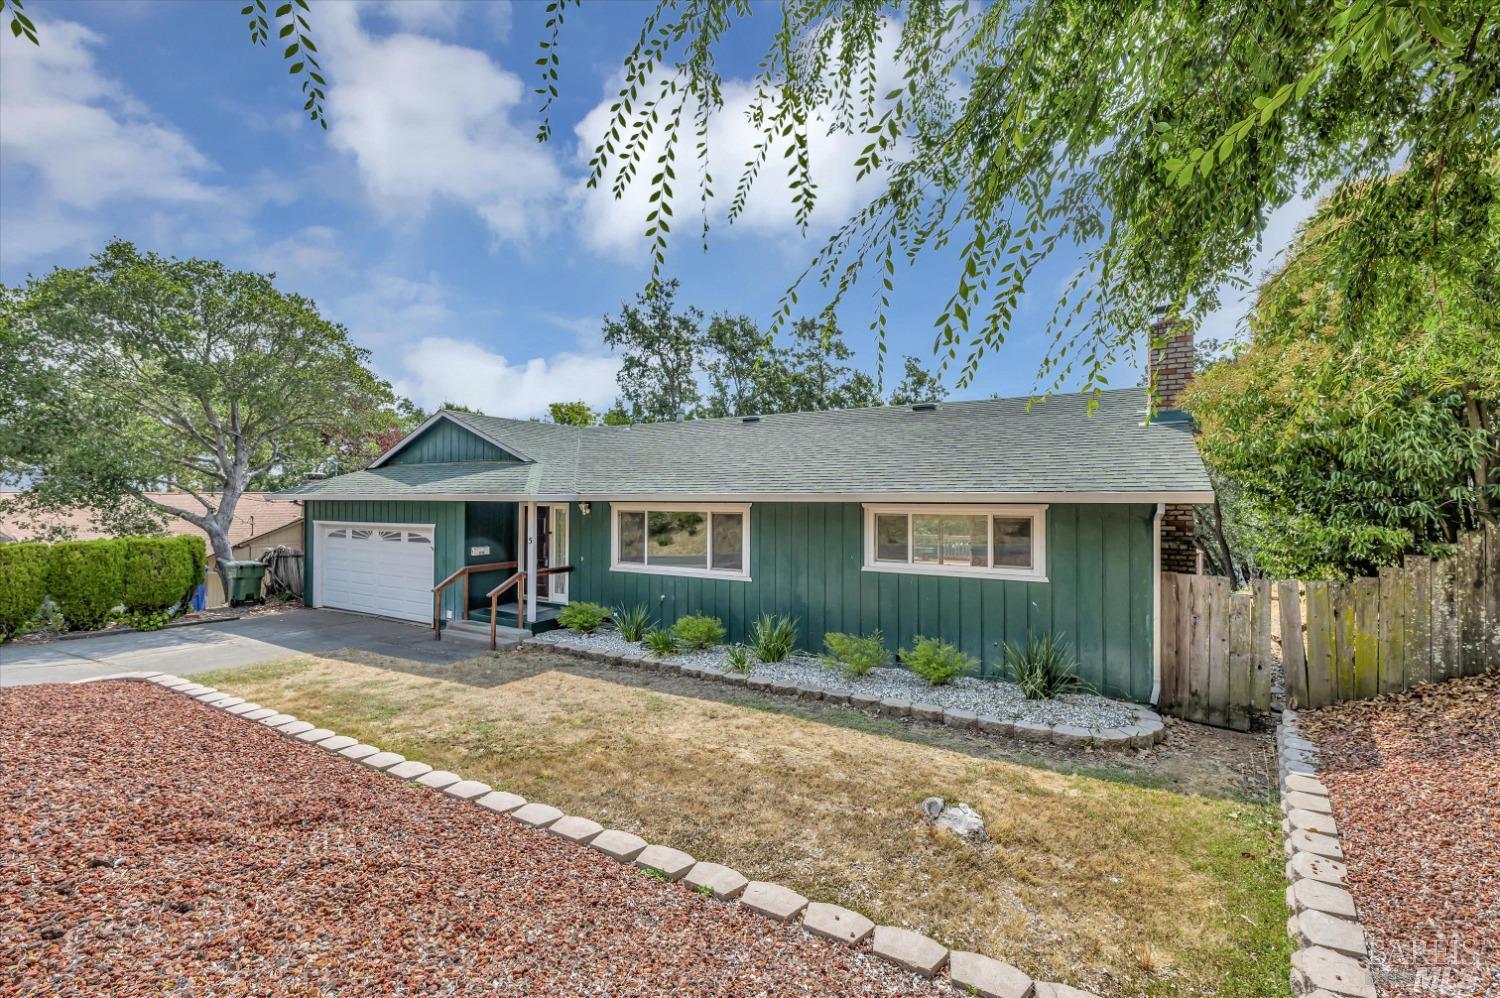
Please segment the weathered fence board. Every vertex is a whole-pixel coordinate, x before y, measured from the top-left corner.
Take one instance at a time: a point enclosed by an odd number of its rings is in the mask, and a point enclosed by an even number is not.
[[[1164,573],[1162,583],[1162,708],[1187,719],[1245,730],[1254,712],[1268,710],[1275,662],[1271,644],[1272,612],[1279,614],[1283,673],[1288,700],[1297,707],[1317,707],[1480,672],[1500,662],[1500,527],[1488,526],[1463,536],[1450,557],[1440,561],[1408,556],[1400,566],[1383,567],[1375,577],[1342,582],[1289,580],[1273,584],[1268,580],[1254,580],[1249,593],[1231,593],[1226,579]]]
[[[1253,597],[1245,594],[1230,595],[1227,635],[1227,649],[1228,669],[1226,698],[1223,708],[1224,725],[1239,730],[1248,730],[1250,725],[1250,711],[1252,704],[1250,686],[1253,651],[1252,627],[1251,622]]]
[[[1250,693],[1250,708],[1255,711],[1269,711],[1272,681],[1275,665],[1275,661],[1271,642],[1272,634],[1272,606],[1271,581],[1267,579],[1252,580],[1251,609],[1251,638],[1253,645],[1251,660]]]
[[[1308,685],[1301,609],[1302,603],[1299,585],[1296,581],[1282,581],[1277,584],[1283,669],[1285,677],[1286,694],[1290,702],[1300,704],[1308,703]]]

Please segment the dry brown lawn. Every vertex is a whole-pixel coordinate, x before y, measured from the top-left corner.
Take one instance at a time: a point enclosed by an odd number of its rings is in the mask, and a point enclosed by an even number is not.
[[[1267,801],[1203,796],[1147,786],[1120,772],[1067,773],[894,737],[902,725],[838,707],[804,717],[746,692],[715,700],[653,688],[649,674],[611,670],[534,648],[445,669],[357,653],[224,671],[202,681],[408,756],[737,868],[750,878],[783,882],[814,900],[825,900],[1015,964],[1038,978],[1059,980],[1108,994],[1283,994],[1287,978],[1277,813]],[[978,848],[928,829],[913,807],[929,794],[967,802],[985,816],[992,842]],[[671,689],[692,691],[693,683],[678,678]]]

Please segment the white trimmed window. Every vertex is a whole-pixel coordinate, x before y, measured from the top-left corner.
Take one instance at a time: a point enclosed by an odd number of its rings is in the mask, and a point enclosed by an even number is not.
[[[1046,580],[1045,543],[1045,506],[986,505],[982,506],[865,504],[865,544],[864,569],[868,571],[960,576],[972,575],[1040,581]]]
[[[622,571],[749,580],[750,512],[749,504],[671,505],[649,504],[613,504],[612,509],[612,570]]]

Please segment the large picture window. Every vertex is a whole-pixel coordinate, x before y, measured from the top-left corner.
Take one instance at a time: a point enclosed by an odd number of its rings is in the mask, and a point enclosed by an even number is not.
[[[973,506],[865,504],[865,571],[950,575],[975,575],[1045,581],[1045,506]]]
[[[697,575],[745,580],[749,578],[749,505],[668,506],[652,504],[617,504],[612,507],[613,523],[612,569],[675,575]]]

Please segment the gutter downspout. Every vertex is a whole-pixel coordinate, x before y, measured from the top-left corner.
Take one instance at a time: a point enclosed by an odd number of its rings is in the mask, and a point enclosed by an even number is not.
[[[1162,558],[1162,526],[1166,503],[1157,503],[1152,523],[1153,544],[1152,575],[1152,643],[1153,683],[1150,701],[1153,706],[1158,705],[1160,701],[1162,680],[1161,596]]]

